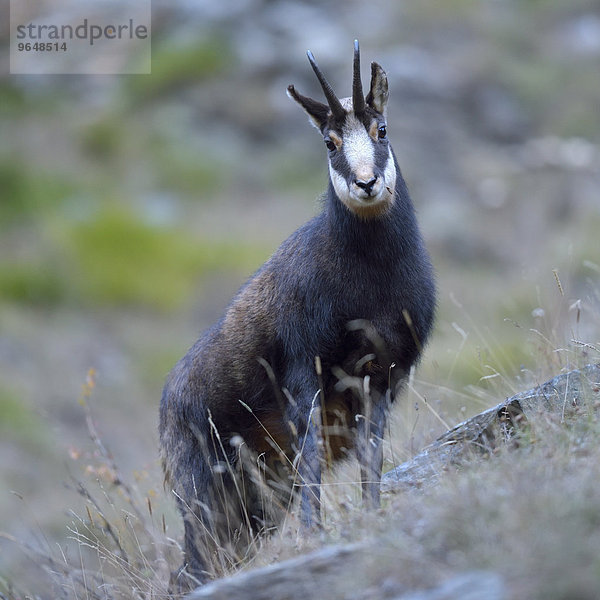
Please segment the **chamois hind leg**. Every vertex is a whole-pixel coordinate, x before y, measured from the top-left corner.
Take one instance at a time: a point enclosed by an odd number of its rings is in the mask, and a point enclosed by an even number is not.
[[[184,522],[184,563],[175,576],[174,584],[179,592],[188,591],[206,582],[209,578],[209,569],[202,551],[201,550],[202,546],[199,533],[199,525],[196,517],[194,513],[186,508],[181,508]]]
[[[179,588],[194,587],[210,579],[216,569],[221,571],[237,560],[237,550],[240,544],[246,545],[252,534],[252,517],[247,512],[246,500],[251,494],[244,488],[245,480],[240,475],[240,462],[238,453],[228,442],[213,444],[214,436],[209,440],[197,434],[192,442],[185,444],[185,452],[179,459],[179,475],[175,491],[184,522],[184,564],[178,575]]]
[[[197,464],[201,462],[196,457],[196,465],[192,475],[186,475],[184,479],[178,481],[174,491],[177,497],[179,509],[182,515],[184,524],[184,563],[175,575],[174,588],[180,592],[188,591],[207,581],[210,577],[211,550],[213,545],[209,541],[215,539],[214,532],[215,528],[214,513],[206,502],[209,497],[212,479],[208,464]]]

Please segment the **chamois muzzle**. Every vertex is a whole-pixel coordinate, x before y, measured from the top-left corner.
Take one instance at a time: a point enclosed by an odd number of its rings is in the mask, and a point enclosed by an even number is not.
[[[364,190],[368,196],[371,196],[373,192],[373,188],[375,184],[376,184],[378,180],[378,176],[376,176],[367,181],[356,179],[354,180],[355,185]]]

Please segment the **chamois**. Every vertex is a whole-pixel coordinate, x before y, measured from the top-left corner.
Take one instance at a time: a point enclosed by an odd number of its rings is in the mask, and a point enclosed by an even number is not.
[[[420,233],[409,194],[387,136],[386,113],[388,86],[386,73],[375,61],[371,65],[370,90],[363,96],[358,41],[354,43],[352,97],[339,100],[309,50],[308,57],[328,104],[303,96],[290,84],[286,93],[302,107],[323,137],[328,155],[329,181],[322,212],[295,231],[240,289],[220,320],[205,332],[168,375],[160,407],[160,445],[166,480],[176,495],[184,520],[185,563],[180,572],[199,582],[207,580],[216,548],[246,548],[253,536],[279,524],[293,497],[300,495],[300,521],[305,528],[320,525],[319,488],[323,466],[343,457],[353,448],[360,462],[363,505],[378,506],[382,459],[382,441],[390,402],[418,359],[431,330],[435,307],[435,290],[431,264]]]

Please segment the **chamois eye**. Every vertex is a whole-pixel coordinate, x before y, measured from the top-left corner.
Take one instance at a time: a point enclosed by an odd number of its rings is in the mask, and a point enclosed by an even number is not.
[[[329,139],[325,139],[325,142],[326,146],[329,151],[333,151],[336,150],[336,147],[334,143]]]
[[[378,138],[381,140],[385,139],[387,135],[386,125],[380,125],[378,129]]]

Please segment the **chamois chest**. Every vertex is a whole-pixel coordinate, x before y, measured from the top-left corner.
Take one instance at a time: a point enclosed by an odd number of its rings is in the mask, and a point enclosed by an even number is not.
[[[277,277],[280,303],[276,308],[276,329],[287,357],[301,357],[310,362],[317,355],[333,366],[345,364],[349,357],[370,348],[366,335],[350,331],[358,319],[369,324],[378,332],[391,356],[408,364],[417,354],[413,337],[407,325],[405,314],[414,315],[413,320],[424,340],[432,317],[433,290],[428,281],[427,260],[421,260],[418,248],[405,256],[392,246],[371,250],[367,234],[354,245],[346,243],[336,245],[334,239],[324,233],[321,223],[317,221],[301,229],[280,248],[270,266]]]

